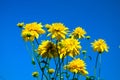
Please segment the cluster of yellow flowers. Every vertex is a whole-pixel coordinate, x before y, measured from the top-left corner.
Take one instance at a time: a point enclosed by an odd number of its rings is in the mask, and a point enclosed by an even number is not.
[[[90,39],[90,36],[84,36],[86,35],[86,31],[81,27],[78,27],[73,30],[74,31],[69,34],[71,35],[66,35],[70,32],[69,30],[64,24],[60,23],[47,24],[44,26],[40,23],[34,22],[32,23],[31,23],[24,25],[24,23],[19,23],[16,25],[20,27],[21,29],[22,27],[22,34],[21,32],[22,38],[26,41],[34,41],[34,39],[38,39],[40,37],[38,36],[45,33],[45,32],[49,33],[47,35],[48,38],[50,35],[50,39],[52,40],[44,40],[39,44],[38,45],[37,51],[38,55],[39,55],[43,58],[50,58],[48,59],[55,58],[63,59],[66,58],[68,56],[72,57],[74,59],[66,65],[65,64],[64,69],[70,70],[69,71],[77,74],[78,73],[83,75],[87,75],[88,73],[88,71],[86,69],[86,65],[85,61],[79,58],[76,59],[76,56],[79,55],[80,55],[80,51],[82,48],[82,46],[80,44],[80,39],[85,38]],[[105,50],[107,53],[109,48],[106,43],[103,39],[98,39],[91,43],[94,51],[98,52],[99,53],[103,53]],[[49,69],[48,72],[48,73],[52,73],[56,71],[53,69]],[[36,72],[35,72],[31,75],[35,76],[37,75],[38,77],[38,73]],[[44,31],[46,30],[42,28],[46,28],[47,31]],[[87,52],[85,51],[84,51],[85,53]]]
[[[43,42],[39,45],[38,50],[38,54],[42,56],[42,57],[53,58],[54,56],[54,58],[59,56],[60,54],[60,58],[63,58],[67,56],[67,55],[73,57],[79,54],[80,54],[80,48],[81,50],[80,42],[77,40],[72,38],[69,38],[62,40],[58,43],[57,48],[56,45],[52,42],[47,40],[45,41],[41,41]],[[57,53],[57,49],[58,47],[58,51]]]

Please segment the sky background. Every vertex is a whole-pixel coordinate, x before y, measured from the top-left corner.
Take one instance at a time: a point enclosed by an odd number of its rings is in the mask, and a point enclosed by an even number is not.
[[[19,28],[15,25],[19,22],[30,23],[35,21],[40,22],[44,23],[42,24],[57,22],[61,22],[65,24],[72,31],[75,27],[80,26],[84,28],[87,32],[87,34],[91,36],[91,38],[90,42],[94,41],[94,39],[102,38],[106,41],[110,48],[108,53],[106,55],[106,53],[102,55],[102,72],[101,76],[106,80],[118,80],[120,75],[119,73],[120,71],[120,47],[119,49],[120,41],[120,1],[118,0],[0,0],[0,51],[0,80],[34,80],[34,79],[31,75],[31,74],[34,70],[34,69],[31,63],[31,60],[27,52],[25,47],[24,42],[21,37],[21,32]],[[92,72],[90,68],[88,64],[87,66],[87,68],[90,74]],[[96,55],[97,54],[91,51],[91,53],[87,52],[92,55]]]

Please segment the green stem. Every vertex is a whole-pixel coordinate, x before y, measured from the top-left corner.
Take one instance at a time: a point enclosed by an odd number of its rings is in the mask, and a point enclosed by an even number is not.
[[[33,56],[29,49],[27,44],[25,42],[25,46],[29,55],[32,60]]]
[[[60,76],[60,80],[61,80],[61,66],[60,55],[58,49],[58,40],[56,40],[56,46],[58,57],[58,66],[57,75],[59,71]]]
[[[35,40],[38,46],[39,46],[39,43],[37,39],[35,37]]]
[[[58,63],[56,63],[56,59],[54,57],[55,66],[56,66],[54,74],[54,77],[56,77],[57,69]]]
[[[32,53],[30,51],[27,45],[27,44],[25,44],[26,48],[29,54],[29,55],[31,57],[32,60],[34,58],[34,55],[32,54],[33,53],[33,50],[32,50]],[[34,65],[35,70],[37,71],[36,65]],[[39,76],[36,78],[37,80],[41,80],[39,79]],[[33,49],[33,48],[32,48]]]
[[[101,55],[100,53],[99,62],[99,69],[98,80],[100,80],[101,69],[102,59],[101,60]]]
[[[75,72],[74,71],[73,78],[72,80],[74,80],[75,76]]]
[[[80,80],[82,80],[82,75],[80,75]]]
[[[48,57],[48,70],[50,69],[50,65],[49,62],[50,64],[50,59]],[[51,78],[51,74],[48,73],[49,79],[50,80]]]
[[[96,73],[97,65],[99,56],[99,52],[96,57],[96,59],[94,71],[94,75],[96,78]]]
[[[38,64],[41,71],[42,71],[42,75],[41,80],[43,80],[43,76],[45,76],[46,80],[48,80],[48,79],[45,73],[44,72],[44,71],[41,66],[41,64],[38,58],[35,54],[33,54]],[[35,40],[38,46],[39,46],[39,44],[36,38],[35,39]],[[33,51],[34,49],[34,44],[32,43]]]
[[[86,54],[83,54],[83,59],[85,62],[86,58]]]

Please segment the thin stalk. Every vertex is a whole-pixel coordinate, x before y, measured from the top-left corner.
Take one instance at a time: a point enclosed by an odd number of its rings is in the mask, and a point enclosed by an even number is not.
[[[39,43],[37,39],[35,37],[35,40],[38,46],[39,46]]]
[[[32,60],[33,56],[29,49],[27,44],[25,42],[25,46],[29,55]]]
[[[49,65],[50,62],[50,59],[48,57],[48,71],[50,67],[50,63]],[[49,80],[51,79],[51,74],[49,73],[48,72]]]
[[[58,62],[57,64],[55,59],[54,57],[55,66],[56,66],[54,74],[54,77],[56,77],[57,70]]]
[[[34,57],[34,55],[32,53],[34,52],[31,53],[26,43],[25,45],[27,50],[29,54],[29,55],[31,58],[32,60]],[[34,69],[37,71],[36,65],[34,65]],[[39,77],[39,76],[35,79],[40,80]],[[32,51],[33,51],[33,50],[32,49]]]
[[[66,56],[66,64],[68,64],[68,56]],[[69,78],[66,79],[69,80]],[[67,72],[68,74],[68,69]]]
[[[41,66],[41,64],[39,60],[35,54],[33,54],[38,64],[41,71],[42,71],[42,75],[41,80],[43,80],[43,76],[45,76],[46,80],[48,80],[47,76],[45,75],[44,71]],[[35,39],[35,40],[37,44],[38,46],[39,44],[36,38]],[[34,44],[32,44],[32,45],[34,49]]]
[[[101,55],[100,53],[99,62],[99,69],[98,80],[100,80],[101,69],[102,59],[101,60]]]
[[[80,80],[82,80],[82,75],[80,75]]]
[[[83,59],[85,62],[86,58],[86,54],[87,53],[83,54]]]
[[[75,72],[74,71],[73,78],[72,80],[74,80],[75,76]]]
[[[94,71],[94,75],[96,78],[96,73],[97,65],[99,56],[99,52],[96,57],[96,59]]]

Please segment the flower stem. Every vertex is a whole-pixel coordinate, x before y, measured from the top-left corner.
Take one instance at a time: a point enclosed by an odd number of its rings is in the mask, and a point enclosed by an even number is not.
[[[99,69],[98,80],[100,80],[101,69],[102,59],[101,60],[101,55],[100,53],[99,62]]]
[[[40,61],[36,55],[34,54],[33,54],[37,62],[39,67],[42,72],[42,75],[41,80],[43,80],[43,76],[45,76],[46,80],[48,80],[48,79],[45,73],[44,74],[44,69],[42,69]],[[35,40],[37,44],[38,46],[39,44],[36,38],[35,39]],[[32,46],[34,50],[34,44],[32,42]]]
[[[72,80],[74,80],[75,76],[75,72],[74,71],[73,78]]]
[[[99,52],[96,57],[96,59],[94,71],[94,75],[96,78],[96,73],[97,65],[99,56]]]

